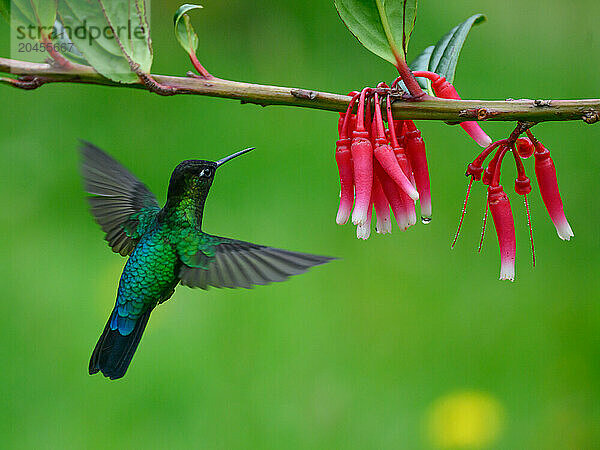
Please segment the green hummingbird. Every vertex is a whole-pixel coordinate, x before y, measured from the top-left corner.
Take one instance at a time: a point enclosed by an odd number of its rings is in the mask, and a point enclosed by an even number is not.
[[[187,160],[180,163],[172,172],[165,206],[161,209],[157,200],[147,187],[111,156],[89,143],[82,140],[81,153],[82,159],[81,170],[93,215],[106,234],[105,238],[114,252],[129,256],[120,278],[115,306],[93,351],[89,365],[89,375],[99,372],[113,380],[123,377],[137,348],[151,313],[157,305],[169,299],[179,283],[194,288],[207,289],[211,286],[222,288],[246,288],[285,280],[289,277],[307,271],[310,267],[326,263],[334,258],[294,252],[208,234],[201,230],[204,206],[217,169],[230,160],[254,149],[247,148],[215,162],[202,160]]]

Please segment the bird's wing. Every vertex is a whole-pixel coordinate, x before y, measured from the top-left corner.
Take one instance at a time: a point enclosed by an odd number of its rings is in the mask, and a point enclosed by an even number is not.
[[[181,285],[206,289],[210,286],[221,288],[250,288],[254,285],[262,285],[286,280],[291,276],[306,272],[310,267],[328,262],[335,258],[304,253],[294,252],[216,236],[205,235],[206,238],[194,257],[186,259],[180,270]]]
[[[85,189],[90,195],[89,200],[93,216],[106,234],[105,238],[114,251],[124,256],[128,255],[132,252],[144,231],[153,223],[160,208],[155,197],[146,186],[117,161],[97,147],[83,140],[80,148],[82,159],[81,172],[84,179]]]

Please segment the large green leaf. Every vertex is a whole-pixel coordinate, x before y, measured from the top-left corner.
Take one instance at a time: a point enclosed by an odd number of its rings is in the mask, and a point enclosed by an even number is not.
[[[174,26],[176,38],[180,44],[188,54],[196,53],[199,41],[191,22],[187,12],[196,9],[201,9],[202,5],[184,4],[174,13]]]
[[[415,25],[416,17],[417,0],[335,0],[335,5],[339,15],[350,31],[361,43],[365,47],[373,53],[394,64],[399,60],[405,60],[409,41]]]
[[[428,47],[409,65],[412,71],[428,71],[436,73],[446,78],[448,82],[453,83],[455,74],[456,67],[462,48],[469,33],[473,26],[485,22],[486,18],[483,14],[477,14],[470,17],[465,21],[453,28],[437,42],[435,46]],[[425,88],[429,88],[429,82],[423,78],[418,78],[419,83]]]
[[[133,83],[138,81],[138,77],[132,70],[132,65],[139,65],[139,70],[149,74],[153,57],[150,36],[150,30],[147,18],[148,11],[145,0],[124,0],[120,1],[102,0],[93,1],[71,0],[61,0],[59,8],[59,15],[64,27],[71,30],[69,37],[80,52],[94,69],[104,76],[114,81],[126,83]]]

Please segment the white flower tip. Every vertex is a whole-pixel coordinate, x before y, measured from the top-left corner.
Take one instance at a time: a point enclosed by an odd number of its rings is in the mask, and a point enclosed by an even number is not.
[[[515,278],[515,272],[514,261],[511,263],[503,263],[501,266],[500,276],[499,279],[502,280],[507,280],[513,282]]]
[[[404,213],[395,215],[396,219],[396,222],[401,231],[405,231],[410,227],[409,220],[408,216]]]
[[[476,141],[480,146],[485,148],[492,144],[493,141],[492,140],[488,135],[484,133],[484,135],[479,137]]]
[[[342,225],[346,224],[349,218],[350,214],[350,210],[346,209],[339,209],[336,218],[336,222],[338,225]]]
[[[416,212],[413,207],[408,211],[407,222],[407,226],[409,227],[415,225],[417,222],[417,217]]]
[[[574,237],[574,234],[568,222],[565,219],[565,222],[556,227],[556,228],[558,235],[562,240],[569,241],[571,237]]]
[[[421,216],[422,218],[431,219],[432,215],[432,208],[431,201],[425,201],[422,198],[420,208],[421,212]]]
[[[418,191],[415,189],[410,189],[409,192],[406,192],[414,202],[418,201],[420,197]]]
[[[391,223],[390,219],[385,219],[381,220],[377,220],[376,228],[376,232],[379,234],[387,234],[391,233],[392,229]]]
[[[357,237],[358,239],[367,240],[370,236],[371,231],[370,226],[370,224],[363,224],[357,226]]]
[[[355,207],[355,208],[352,214],[352,223],[355,225],[364,225],[367,220],[367,211],[365,210],[359,209]]]

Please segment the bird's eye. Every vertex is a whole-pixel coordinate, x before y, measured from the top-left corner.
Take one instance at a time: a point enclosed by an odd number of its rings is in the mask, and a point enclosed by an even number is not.
[[[212,169],[210,168],[206,168],[204,169],[203,169],[200,175],[203,177],[207,177],[207,178],[212,176]]]

